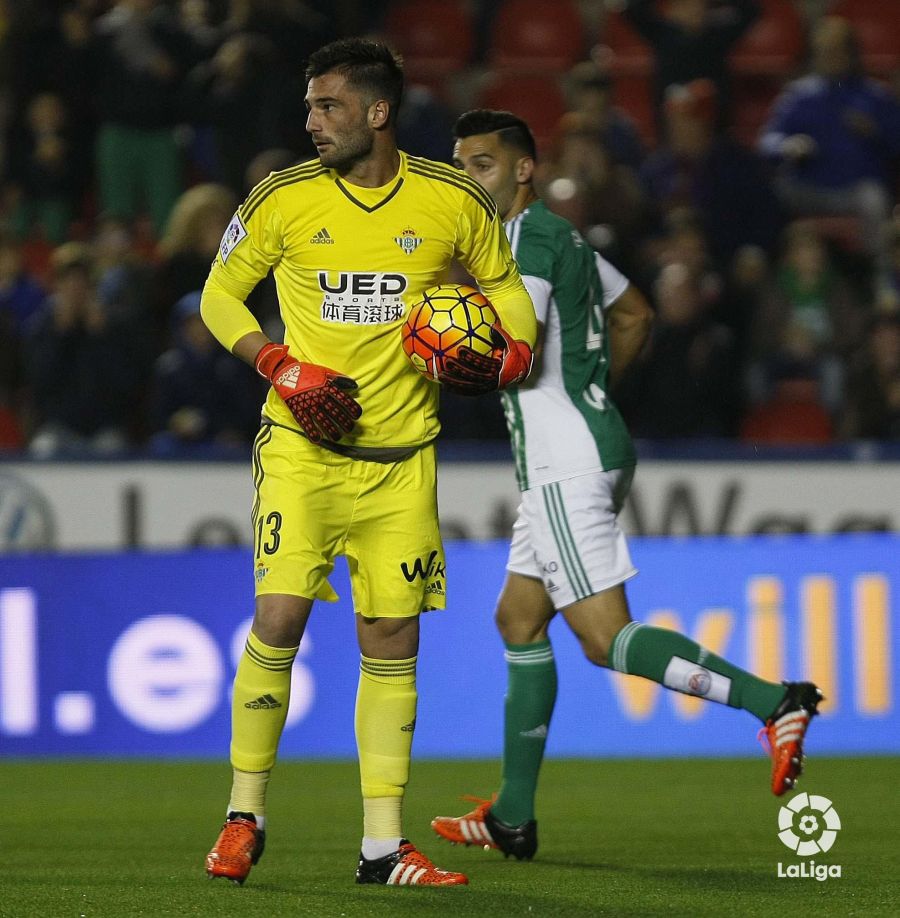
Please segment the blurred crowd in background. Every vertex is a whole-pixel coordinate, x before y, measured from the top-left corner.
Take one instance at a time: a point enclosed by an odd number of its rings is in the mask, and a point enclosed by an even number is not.
[[[199,318],[199,294],[224,229],[241,199],[268,173],[314,156],[305,129],[303,66],[310,52],[327,41],[350,33],[384,37],[405,55],[408,82],[399,130],[401,148],[450,162],[454,117],[472,107],[508,108],[530,121],[539,143],[539,191],[644,293],[657,311],[651,341],[614,395],[636,436],[649,439],[724,438],[756,443],[812,444],[857,439],[900,441],[900,18],[889,0],[500,0],[0,0],[0,448],[41,457],[147,452],[164,457],[215,447],[245,451],[257,427],[266,384],[214,341]],[[444,398],[444,438],[499,439],[507,436],[497,399]],[[249,304],[271,338],[282,333],[272,278],[254,290]]]

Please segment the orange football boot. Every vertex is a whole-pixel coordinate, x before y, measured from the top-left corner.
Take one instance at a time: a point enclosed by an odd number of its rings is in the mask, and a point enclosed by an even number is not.
[[[436,867],[427,856],[420,852],[407,840],[403,838],[397,851],[383,857],[369,860],[360,855],[356,875],[356,884],[405,885],[447,886],[468,885],[468,879],[464,874],[442,870]]]
[[[823,693],[811,682],[786,682],[787,691],[785,697],[759,732],[759,738],[770,754],[772,761],[771,787],[774,794],[780,796],[792,789],[803,770],[804,762],[803,743],[810,721],[817,713],[817,706],[823,699]]]
[[[507,859],[511,854],[519,860],[531,860],[537,849],[537,825],[535,820],[529,820],[517,826],[509,826],[493,816],[490,809],[496,798],[488,800],[466,795],[463,799],[470,800],[479,804],[472,812],[460,817],[435,817],[430,824],[438,835],[454,844],[479,845],[486,850],[493,849],[501,851]]]
[[[238,885],[242,885],[249,874],[251,867],[256,864],[262,855],[265,845],[265,831],[258,828],[254,814],[230,812],[215,844],[206,858],[206,871],[209,879],[225,878]]]

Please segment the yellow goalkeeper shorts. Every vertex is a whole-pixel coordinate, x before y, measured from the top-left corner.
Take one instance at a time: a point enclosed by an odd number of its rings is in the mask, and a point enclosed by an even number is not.
[[[254,574],[256,595],[287,594],[335,602],[339,598],[327,580],[339,555],[347,557],[355,612],[367,617],[409,617],[428,609],[445,608],[445,560],[438,523],[436,485],[436,455],[432,444],[397,462],[379,462],[348,458],[313,444],[297,433],[268,423],[261,428],[253,447],[254,502],[252,516],[254,531]]]

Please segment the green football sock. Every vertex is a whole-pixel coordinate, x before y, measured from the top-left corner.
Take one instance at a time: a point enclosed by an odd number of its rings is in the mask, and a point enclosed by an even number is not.
[[[508,670],[508,685],[505,700],[505,729],[501,787],[497,799],[491,809],[494,816],[508,825],[518,825],[534,818],[534,802],[538,777],[544,753],[548,730],[557,692],[556,666],[550,642],[546,640],[534,644],[522,645],[506,644],[506,658]]]
[[[762,680],[710,652],[680,633],[631,621],[615,637],[610,647],[609,666],[620,672],[642,676],[680,692],[705,698],[749,711],[763,721],[768,719],[785,695],[785,686]]]

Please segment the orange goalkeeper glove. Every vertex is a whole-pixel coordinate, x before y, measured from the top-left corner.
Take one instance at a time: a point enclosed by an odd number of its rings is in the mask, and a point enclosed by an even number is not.
[[[451,391],[465,395],[478,395],[504,388],[522,382],[529,374],[533,360],[533,351],[525,341],[513,339],[497,321],[491,328],[495,346],[491,355],[483,355],[466,346],[460,347],[456,357],[447,357],[437,379]]]
[[[336,440],[353,429],[355,421],[362,415],[362,408],[347,391],[358,388],[355,380],[320,365],[299,362],[289,354],[287,345],[270,342],[262,347],[255,359],[256,370],[270,382],[311,441],[318,442],[324,438]]]

